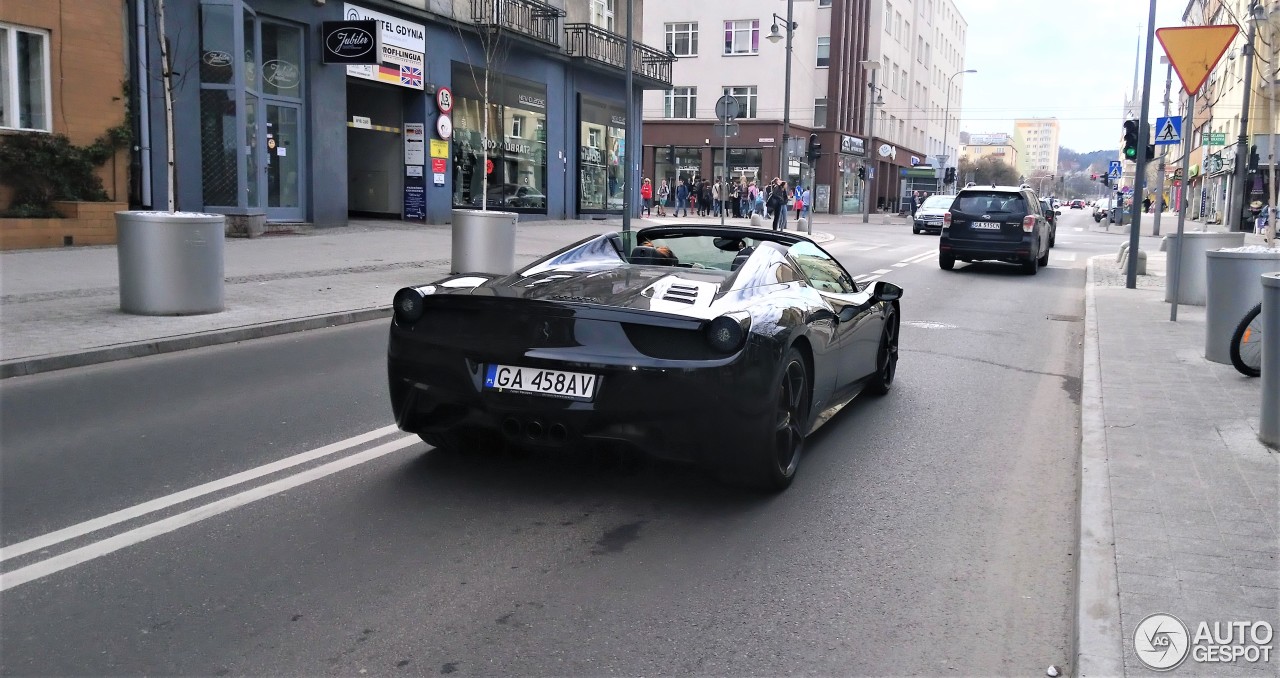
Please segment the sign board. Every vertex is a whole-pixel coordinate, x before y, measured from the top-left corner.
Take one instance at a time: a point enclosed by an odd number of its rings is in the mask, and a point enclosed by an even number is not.
[[[1009,136],[1006,134],[970,134],[967,146],[1002,146],[1009,145]]]
[[[1189,26],[1160,28],[1155,31],[1157,38],[1164,49],[1173,68],[1177,72],[1186,92],[1190,94],[1196,94],[1239,32],[1238,26],[1230,25]]]
[[[436,101],[439,111],[444,114],[450,113],[453,108],[453,100],[451,90],[446,87],[439,87],[436,93]]]
[[[453,129],[452,121],[449,115],[441,113],[437,118],[435,129],[439,138],[446,141],[451,138]]]
[[[864,146],[864,140],[859,137],[848,135],[841,135],[841,145],[840,152],[843,153],[857,155],[864,155],[865,151]]]
[[[1108,176],[1112,178],[1118,178],[1121,176],[1122,172],[1121,162],[1117,160],[1113,160],[1109,162]]]
[[[1172,116],[1168,117],[1158,117],[1156,121],[1155,130],[1155,138],[1154,145],[1174,145],[1181,144],[1182,140],[1182,124],[1183,118],[1180,116]]]
[[[372,129],[372,123],[371,118],[364,116],[353,115],[351,125],[352,127],[362,129]]]
[[[425,181],[419,166],[416,173],[406,172],[404,183],[403,214],[403,219],[421,220],[425,218]]]
[[[758,138],[758,143],[771,143],[769,144],[775,143],[775,138],[769,137],[763,138]]]
[[[424,165],[426,156],[425,141],[425,123],[405,123],[403,127],[404,133],[404,152],[406,165]]]
[[[381,34],[378,22],[371,20],[356,20],[352,21],[322,21],[321,36],[322,50],[322,64],[377,64],[381,57]]]
[[[442,158],[432,158],[431,162],[432,172],[435,173],[442,173],[446,172],[446,159]]]
[[[738,136],[740,127],[738,123],[716,123],[714,126],[716,135],[726,137],[734,137]]]
[[[1226,136],[1225,132],[1211,132],[1203,134],[1203,145],[1214,145],[1221,146],[1226,144]]]
[[[344,7],[344,17],[349,21],[374,21],[379,30],[377,34],[380,46],[378,59],[371,62],[347,66],[347,76],[377,81],[423,91],[425,78],[425,26],[348,3]]]
[[[448,141],[437,139],[430,139],[430,150],[432,158],[449,158],[449,145]]]
[[[722,95],[718,100],[715,106],[716,116],[724,123],[739,117],[739,103],[736,97],[729,95]]]

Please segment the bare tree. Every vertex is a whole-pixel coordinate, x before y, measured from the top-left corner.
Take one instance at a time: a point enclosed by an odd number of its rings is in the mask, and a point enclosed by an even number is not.
[[[504,35],[501,25],[504,4],[502,0],[472,0],[472,17],[476,38],[480,45],[483,68],[478,67],[470,52],[468,35],[459,22],[456,26],[468,62],[467,69],[476,88],[481,94],[482,137],[480,145],[481,167],[481,181],[480,210],[488,211],[488,188],[490,153],[491,147],[497,149],[499,142],[491,141],[491,90],[493,71],[502,69],[510,50],[510,40]]]
[[[161,59],[161,74],[165,113],[167,164],[166,168],[167,184],[167,208],[170,213],[176,212],[176,176],[173,94],[174,88],[174,77],[165,21],[165,0],[152,0],[154,11],[156,15],[156,29]]]

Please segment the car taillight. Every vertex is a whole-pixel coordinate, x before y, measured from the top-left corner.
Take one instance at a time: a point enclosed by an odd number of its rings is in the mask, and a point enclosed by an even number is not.
[[[944,213],[943,220],[943,227],[947,228],[951,225],[952,219],[952,215],[950,211]]]
[[[1029,233],[1033,232],[1035,227],[1036,219],[1033,215],[1029,215],[1023,218],[1022,227],[1025,232]]]

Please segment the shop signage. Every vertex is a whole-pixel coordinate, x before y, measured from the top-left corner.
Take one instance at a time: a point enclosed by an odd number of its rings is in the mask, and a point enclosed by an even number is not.
[[[892,146],[888,144],[882,144],[878,150],[880,156],[885,157],[894,157],[896,154],[896,149]]]
[[[1009,145],[1009,138],[1007,134],[971,134],[967,143],[970,146],[1002,146]]]
[[[841,135],[841,152],[847,154],[864,155],[864,142],[862,138],[849,135]]]
[[[263,76],[265,81],[278,89],[293,89],[297,87],[300,80],[300,69],[296,64],[283,60],[272,60],[263,64]]]
[[[322,63],[351,64],[377,64],[381,54],[380,35],[377,22],[372,20],[353,20],[349,21],[330,21],[322,22],[322,40],[323,48]]]
[[[444,159],[449,157],[449,145],[448,141],[437,139],[430,139],[430,151],[432,159]]]
[[[426,138],[425,123],[405,123],[403,127],[404,131],[404,161],[406,165],[416,165],[420,166],[425,164],[426,152],[425,144]]]
[[[453,126],[450,116],[446,114],[442,114],[438,116],[436,123],[436,133],[441,139],[446,141],[452,137]]]
[[[222,68],[229,67],[232,62],[230,53],[223,51],[212,50],[203,52],[202,56],[202,60],[206,65],[217,68]]]
[[[598,165],[602,164],[602,157],[601,150],[597,148],[588,146],[582,146],[580,149],[580,159],[581,161]]]
[[[768,137],[764,138],[758,138],[758,143],[775,143],[775,139],[771,137]]]
[[[425,26],[347,3],[344,7],[344,15],[350,21],[358,20],[373,21],[375,26],[374,34],[381,46],[374,51],[377,57],[371,61],[353,62],[347,68],[347,76],[373,80],[403,87],[420,90],[424,89],[425,79]]]
[[[916,156],[910,156],[909,162],[913,168],[921,163],[921,159]]]
[[[403,219],[421,220],[425,218],[425,182],[420,170],[416,176],[407,173],[404,182]]]
[[[544,98],[524,94],[520,94],[518,98],[519,105],[529,106],[533,108],[546,109],[546,102]]]
[[[446,158],[432,158],[431,164],[433,173],[444,173],[446,170]]]

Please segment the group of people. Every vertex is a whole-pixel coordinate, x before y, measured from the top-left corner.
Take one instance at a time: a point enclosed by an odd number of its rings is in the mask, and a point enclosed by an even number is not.
[[[776,177],[766,185],[757,186],[755,181],[722,182],[720,176],[711,181],[702,177],[686,178],[677,182],[673,190],[665,178],[655,191],[651,179],[645,178],[641,187],[642,213],[652,217],[652,208],[656,205],[659,216],[667,216],[666,208],[670,200],[674,199],[672,217],[688,216],[691,207],[697,216],[720,216],[722,212],[735,218],[750,218],[754,213],[772,219],[772,230],[785,230],[788,212],[794,208],[798,218],[809,218],[811,191],[799,185],[793,190],[786,181]]]

